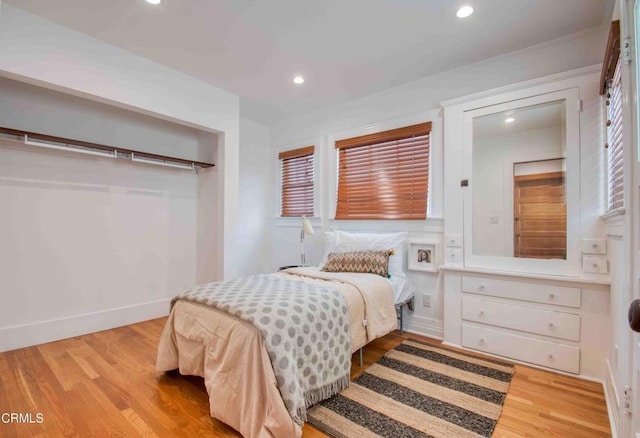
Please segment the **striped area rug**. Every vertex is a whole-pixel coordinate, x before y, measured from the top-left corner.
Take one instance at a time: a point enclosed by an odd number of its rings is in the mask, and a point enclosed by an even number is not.
[[[514,370],[513,365],[451,350],[409,338],[390,352],[353,381],[346,390],[312,408],[308,413],[308,423],[334,438],[386,437],[390,438],[413,437],[490,437],[501,412],[504,401]]]

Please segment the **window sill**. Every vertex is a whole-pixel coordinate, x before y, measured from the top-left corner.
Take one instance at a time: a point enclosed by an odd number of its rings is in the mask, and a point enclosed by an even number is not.
[[[302,217],[275,217],[274,222],[275,226],[280,227],[289,227],[302,228]],[[321,228],[321,217],[307,217],[313,228],[317,229]]]
[[[601,215],[601,219],[606,223],[613,219],[618,218],[624,216],[625,212],[625,208],[621,207],[613,210],[608,211],[605,213]]]
[[[625,208],[624,207],[609,211],[600,216],[601,220],[603,221],[606,226],[607,230],[607,235],[620,237],[624,236],[625,218]]]

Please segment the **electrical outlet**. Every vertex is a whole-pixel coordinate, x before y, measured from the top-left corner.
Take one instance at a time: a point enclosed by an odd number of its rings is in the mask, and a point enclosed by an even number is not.
[[[454,234],[450,234],[445,237],[446,245],[446,247],[453,247],[455,248],[462,247],[462,235]]]
[[[446,248],[445,251],[445,262],[448,264],[462,264],[463,258],[462,248]]]
[[[608,274],[608,266],[607,259],[605,258],[593,256],[583,256],[583,272],[588,273]]]
[[[602,255],[607,253],[607,241],[604,239],[583,239],[582,246],[582,253],[585,254],[602,254]]]
[[[431,306],[431,294],[425,293],[423,293],[423,306],[426,307],[430,308]]]

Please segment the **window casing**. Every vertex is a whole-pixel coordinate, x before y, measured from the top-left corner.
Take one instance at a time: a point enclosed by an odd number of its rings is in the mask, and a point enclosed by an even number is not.
[[[429,165],[431,122],[419,124],[377,133],[336,141],[335,146],[338,151],[338,163],[336,219],[365,220],[415,220],[426,219],[429,179]]]
[[[314,216],[314,167],[315,146],[308,146],[306,147],[281,152],[278,156],[280,161],[281,175],[281,217],[291,217]]]

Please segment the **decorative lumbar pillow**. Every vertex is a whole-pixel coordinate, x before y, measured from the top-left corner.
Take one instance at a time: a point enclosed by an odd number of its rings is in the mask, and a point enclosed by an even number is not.
[[[332,272],[343,272],[370,273],[380,275],[384,277],[388,277],[388,271],[389,257],[391,250],[373,250],[346,252],[333,252],[328,255],[328,258],[322,269],[323,271]]]

